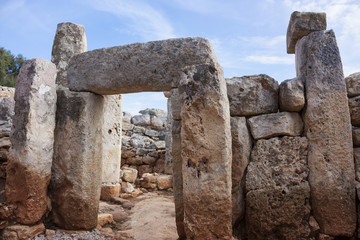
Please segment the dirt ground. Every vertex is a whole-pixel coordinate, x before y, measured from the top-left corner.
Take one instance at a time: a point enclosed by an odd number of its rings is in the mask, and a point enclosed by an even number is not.
[[[172,193],[147,193],[132,200],[135,205],[130,211],[130,215],[128,219],[122,223],[122,229],[119,233],[125,237],[126,236],[138,240],[176,240],[178,237],[176,230],[175,219],[175,208]]]

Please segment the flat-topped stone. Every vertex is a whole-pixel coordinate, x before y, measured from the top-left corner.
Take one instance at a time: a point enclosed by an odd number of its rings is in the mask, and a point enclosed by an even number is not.
[[[303,108],[305,103],[304,88],[303,84],[301,80],[296,78],[295,78],[283,81],[280,85],[279,94],[279,105],[280,111],[296,112],[300,112]]]
[[[295,54],[295,46],[298,40],[312,32],[317,31],[326,30],[326,13],[304,12],[300,12],[296,11],[292,13],[288,26],[286,39],[287,49],[287,54]]]
[[[69,65],[67,75],[68,73],[69,88],[74,91],[88,91],[103,95],[139,92],[146,91],[168,91],[177,86],[177,81],[180,75],[181,69],[187,66],[202,64],[212,64],[217,62],[214,52],[208,40],[201,38],[179,38],[167,40],[133,44],[100,49],[95,50],[80,54],[73,57]]]
[[[231,116],[252,116],[269,113],[274,113],[278,111],[278,94],[279,86],[277,82],[272,78],[264,74],[256,75],[238,77],[234,77],[230,79],[226,79],[227,91],[230,107],[230,112]]]
[[[253,117],[248,119],[248,121],[252,135],[256,140],[260,139],[286,135],[287,136],[298,136],[302,134],[303,128],[303,123],[299,113],[293,112],[281,112],[279,113],[275,113],[262,115]]]

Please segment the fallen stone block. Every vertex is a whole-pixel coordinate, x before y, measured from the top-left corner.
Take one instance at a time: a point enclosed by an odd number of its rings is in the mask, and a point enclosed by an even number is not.
[[[345,78],[345,80],[347,91],[348,97],[355,97],[360,95],[360,72],[356,72],[358,73],[354,73]]]
[[[303,130],[303,123],[299,113],[291,112],[281,112],[279,113],[275,113],[262,115],[253,117],[248,119],[248,124],[249,124],[252,135],[256,140],[265,138],[269,138],[279,136],[300,136]]]
[[[138,171],[136,169],[130,168],[124,167],[126,168],[122,168],[122,177],[123,181],[130,182],[130,183],[134,183],[137,178],[138,174]]]
[[[108,201],[112,199],[114,197],[118,196],[121,190],[121,185],[119,183],[115,184],[105,184],[103,183],[101,187],[101,192],[100,199],[104,201]]]
[[[173,184],[172,183],[172,176],[170,175],[161,175],[156,178],[157,180],[157,186],[159,190],[165,190],[171,188]]]
[[[298,40],[314,31],[319,31],[326,30],[326,13],[304,12],[300,12],[296,11],[292,13],[288,26],[286,39],[287,49],[287,54],[295,54],[295,46]]]
[[[52,63],[42,59],[33,59],[27,61],[23,64],[16,82],[15,105],[15,114],[13,118],[13,126],[10,139],[12,147],[8,156],[6,190],[7,204],[13,207],[17,222],[30,225],[38,222],[43,216],[47,209],[47,190],[51,174],[51,167],[53,159],[54,130],[55,126],[56,98],[56,87],[55,83],[56,75],[56,66]],[[0,146],[4,148],[6,138],[2,138]]]
[[[257,75],[238,77],[234,77],[230,79],[226,79],[227,89],[227,93],[229,101],[230,107],[230,112],[231,116],[252,116],[269,113],[274,113],[278,111],[278,91],[279,87],[277,82],[272,78],[266,75],[262,74],[261,75]]]
[[[305,103],[304,88],[303,84],[300,79],[295,78],[294,79],[286,80],[281,83],[279,89],[279,103],[280,111],[285,112],[300,112],[303,108]]]

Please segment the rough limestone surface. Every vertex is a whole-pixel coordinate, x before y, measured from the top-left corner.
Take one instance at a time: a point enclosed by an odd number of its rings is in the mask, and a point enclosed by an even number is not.
[[[85,52],[87,49],[87,43],[84,26],[82,25],[66,22],[68,23],[58,23],[56,33],[53,44],[51,61],[57,66],[58,72],[56,83],[63,86],[68,87],[67,74],[67,68],[71,58],[75,55],[81,53]]]
[[[181,145],[181,121],[175,119],[172,124],[172,147],[173,181],[173,186],[174,196],[175,210],[176,216],[175,216],[177,231],[179,238],[186,238],[185,232],[184,223],[184,214],[183,191],[183,181],[182,168]]]
[[[355,173],[356,181],[360,182],[360,148],[354,148],[354,155],[355,169]]]
[[[296,46],[296,63],[297,77],[302,79],[305,84],[306,94],[306,106],[304,116],[304,132],[309,141],[309,147],[308,162],[310,170],[309,180],[311,191],[312,210],[315,218],[319,224],[322,233],[334,236],[352,236],[356,228],[355,177],[352,136],[349,110],[345,83],[343,75],[341,59],[337,45],[334,32],[330,30],[311,33],[299,41]]]
[[[120,177],[121,155],[121,147],[122,125],[122,110],[121,112],[122,96],[120,95],[109,95],[104,97],[104,111],[103,118],[102,141],[102,179],[103,187],[109,188],[107,185],[111,184],[118,185]],[[118,195],[119,193],[113,192],[114,196]]]
[[[83,25],[76,24],[68,22],[63,23],[58,23],[56,33],[54,39],[52,51],[52,62],[56,64],[58,71],[56,82],[59,86],[68,87],[67,72],[67,68],[71,58],[75,55],[81,53],[86,52],[87,48],[87,41],[85,33],[85,30]],[[59,102],[64,100],[58,99]]]
[[[165,161],[165,173],[170,174],[174,173],[173,172],[172,165],[172,133],[171,135],[172,129],[172,122],[173,122],[171,106],[171,100],[169,99],[171,96],[171,90],[170,92],[166,92],[168,93],[167,105],[167,111],[168,109],[167,116],[166,132],[165,139],[166,144]]]
[[[226,84],[221,67],[217,65],[205,65],[200,65],[192,66],[184,70],[180,81],[179,92],[180,96],[184,99],[184,105],[181,112],[182,125],[181,132],[181,148],[183,180],[184,222],[186,238],[191,239],[232,239],[231,162],[232,162],[230,120],[229,104],[226,91]]]
[[[50,180],[53,151],[56,104],[56,87],[55,83],[56,75],[56,66],[52,63],[42,59],[33,59],[27,61],[23,64],[16,82],[15,103],[15,114],[13,118],[13,124],[10,138],[12,146],[8,159],[6,189],[7,202],[14,210],[17,222],[30,225],[35,223],[41,219],[47,209],[47,188]]]
[[[353,126],[360,127],[360,96],[356,96],[358,97],[349,98],[348,104],[349,102],[349,107],[351,119],[351,123]]]
[[[354,73],[345,78],[346,85],[348,97],[352,97],[359,96],[360,94],[360,72],[356,72],[358,73]]]
[[[216,57],[212,48],[208,40],[201,38],[178,38],[173,39],[143,43],[137,43],[128,45],[99,49],[80,54],[73,57],[69,65],[68,71],[69,89],[76,91],[89,91],[103,95],[127,93],[146,91],[168,91],[177,86],[177,80],[179,78],[182,68],[197,64],[212,64],[216,61]]]
[[[307,164],[307,152],[308,142],[305,137],[285,137],[281,138],[275,138],[257,141],[251,155],[251,160],[248,166],[246,178],[246,224],[249,239],[308,239],[310,232],[308,221],[310,215],[311,207],[309,202],[310,194],[310,188],[307,180],[309,171]]]
[[[287,47],[287,53],[291,54],[295,53],[295,48],[296,44],[302,37],[306,36],[312,32],[317,31],[325,30],[327,25],[326,20],[326,13],[304,12],[300,12],[296,11],[292,13],[289,23],[287,31],[286,43]]]
[[[92,93],[82,93],[72,92],[65,88],[59,87],[57,91],[58,97],[56,120],[54,155],[50,190],[52,203],[52,210],[55,224],[61,228],[68,229],[91,229],[96,227],[102,177],[102,138],[103,116],[104,101],[103,97]]]
[[[289,136],[298,136],[302,134],[303,128],[303,124],[302,119],[299,113],[293,112],[280,112],[278,113],[266,114],[249,118],[248,121],[252,135],[256,140],[260,139],[286,135]]]
[[[286,112],[299,112],[303,109],[305,102],[304,91],[304,87],[302,81],[296,78],[288,80],[286,80],[281,83],[279,89],[279,105],[280,111]]]
[[[238,77],[234,77],[230,79],[226,79],[227,87],[227,92],[229,100],[230,106],[230,112],[231,116],[252,116],[269,113],[274,113],[278,111],[278,91],[279,87],[277,82],[272,78],[266,75],[262,74],[261,75],[257,75]]]
[[[231,117],[230,122],[231,126],[232,144],[232,225],[238,224],[244,217],[245,209],[245,171],[249,161],[252,145],[252,139],[249,131],[246,124],[246,117]]]
[[[356,147],[360,147],[360,128],[352,128],[352,132],[353,146]]]
[[[3,230],[2,234],[1,235],[1,239],[8,240],[24,240],[31,239],[38,235],[45,233],[45,227],[43,223],[42,223],[35,225],[31,226],[21,225],[15,225],[9,226]]]
[[[171,92],[172,94],[170,98],[171,104],[171,108],[173,120],[181,120],[181,109],[183,105],[183,100],[180,98],[178,89],[176,88],[172,89]]]

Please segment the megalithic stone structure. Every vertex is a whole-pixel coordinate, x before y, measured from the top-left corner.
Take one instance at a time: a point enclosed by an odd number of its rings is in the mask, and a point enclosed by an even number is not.
[[[183,186],[184,224],[187,239],[232,239],[232,206],[231,183],[231,167],[232,157],[231,146],[230,113],[225,80],[223,76],[222,68],[218,65],[203,64],[189,67],[184,70],[184,74],[180,81],[179,93],[184,102],[181,112],[182,125],[181,130],[181,143]]]
[[[42,59],[33,59],[25,62],[22,66],[16,82],[15,101],[15,114],[13,117],[13,124],[10,138],[12,146],[8,160],[7,172],[6,189],[7,202],[14,210],[17,222],[30,225],[39,221],[43,216],[47,210],[47,190],[50,179],[53,151],[55,122],[56,102],[56,87],[55,82],[57,70],[54,64]]]
[[[311,19],[321,19],[319,26],[327,26],[322,13],[299,13],[297,18],[290,17],[289,29],[295,29],[295,31],[288,33],[287,39],[294,39],[293,35],[298,35],[295,49],[297,78],[304,82],[306,100],[304,116],[305,135],[309,140],[308,159],[312,209],[314,216],[320,227],[320,232],[332,236],[353,236],[356,226],[355,183],[355,175],[352,142],[352,136],[348,101],[341,60],[333,30],[325,31],[297,31],[292,25],[296,26],[298,22],[308,23],[302,27],[312,30],[313,21],[302,21],[302,16],[312,15]],[[323,30],[321,27],[314,30]]]

